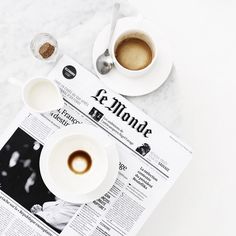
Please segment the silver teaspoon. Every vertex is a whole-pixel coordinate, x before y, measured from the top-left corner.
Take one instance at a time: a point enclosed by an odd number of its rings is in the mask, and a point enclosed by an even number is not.
[[[120,4],[115,2],[113,10],[111,26],[110,30],[110,34],[108,42],[107,48],[104,53],[100,55],[97,59],[96,64],[97,69],[99,73],[104,75],[108,73],[109,73],[112,68],[114,63],[113,62],[112,58],[109,51],[109,48],[112,38],[115,28],[118,17],[119,10],[120,8]]]

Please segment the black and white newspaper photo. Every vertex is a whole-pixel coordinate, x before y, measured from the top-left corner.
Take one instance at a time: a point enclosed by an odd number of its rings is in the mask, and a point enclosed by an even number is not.
[[[79,205],[65,202],[63,200],[59,199],[50,192],[45,185],[41,177],[39,169],[39,158],[43,146],[23,130],[18,128],[0,151],[0,189],[6,194],[31,213],[48,226],[57,232],[60,233],[78,209]]]

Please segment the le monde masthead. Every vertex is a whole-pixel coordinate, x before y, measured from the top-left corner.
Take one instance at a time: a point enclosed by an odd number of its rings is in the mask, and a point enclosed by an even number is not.
[[[148,123],[147,121],[143,121],[143,123],[139,122],[139,120],[134,116],[133,116],[128,112],[127,111],[127,107],[122,103],[115,97],[112,98],[112,101],[110,105],[106,105],[110,102],[107,95],[107,91],[105,89],[102,89],[98,90],[95,96],[90,96],[93,98],[102,105],[110,111],[115,115],[120,118],[123,122],[125,122],[131,127],[137,131],[138,133],[142,133],[145,138],[148,138],[149,136],[152,132],[152,130],[148,128]]]

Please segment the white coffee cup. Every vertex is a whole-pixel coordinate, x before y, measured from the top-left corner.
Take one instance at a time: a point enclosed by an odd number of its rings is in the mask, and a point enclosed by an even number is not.
[[[89,202],[99,198],[107,192],[113,185],[118,173],[119,164],[118,153],[114,142],[102,131],[95,127],[88,125],[81,124],[79,125],[71,125],[57,131],[49,138],[43,148],[40,158],[40,169],[41,175],[48,189],[58,197],[68,202],[81,203]],[[75,159],[74,168],[71,168],[71,156],[75,153],[82,151],[89,155],[89,162],[80,164],[75,162],[80,159]]]
[[[48,160],[48,170],[55,185],[59,189],[63,189],[64,192],[73,192],[78,185],[76,193],[80,195],[82,194],[86,194],[97,188],[103,181],[106,176],[108,169],[108,164],[107,155],[105,151],[99,144],[96,140],[91,137],[81,134],[75,134],[73,135],[69,135],[64,137],[55,145],[50,154],[50,158]],[[90,161],[83,161],[83,158],[78,158],[78,164],[76,164],[76,159],[72,160],[75,163],[69,164],[68,162],[73,153],[77,152],[83,152],[87,153],[90,158]],[[77,172],[81,172],[81,174],[77,174]],[[91,164],[87,163],[91,161]],[[75,166],[72,169],[71,166]],[[86,171],[84,170],[89,169]]]
[[[136,28],[131,28],[117,32],[116,33],[111,44],[111,52],[115,67],[123,74],[129,77],[138,77],[148,72],[152,67],[155,62],[157,57],[156,54],[156,49],[154,37],[151,32],[147,32],[143,29],[138,27]],[[116,50],[120,43],[129,38],[134,38],[139,39],[145,42],[149,47],[151,49],[152,55],[151,63],[150,63],[145,67],[142,69],[137,70],[133,70],[125,68],[122,64],[120,64],[116,57]]]
[[[45,78],[34,78],[29,80],[23,85],[22,92],[22,98],[25,105],[31,113],[43,113],[63,107],[64,103],[63,98],[58,87],[55,82]]]

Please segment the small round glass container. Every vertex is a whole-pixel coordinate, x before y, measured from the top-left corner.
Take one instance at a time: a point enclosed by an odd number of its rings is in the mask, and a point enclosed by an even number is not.
[[[56,60],[58,55],[58,44],[55,38],[51,35],[47,33],[39,33],[41,34],[37,34],[32,40],[30,44],[30,48],[32,53],[33,53],[34,57],[40,60],[44,61],[51,62]],[[39,51],[42,45],[46,44],[44,43],[48,43],[54,47],[54,51],[53,52],[49,57],[45,58],[41,55]]]

